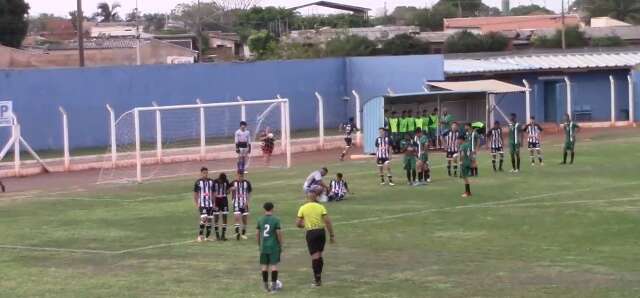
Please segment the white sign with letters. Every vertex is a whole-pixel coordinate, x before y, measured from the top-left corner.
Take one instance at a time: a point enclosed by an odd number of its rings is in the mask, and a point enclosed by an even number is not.
[[[13,125],[12,102],[10,101],[0,101],[0,127],[9,126],[13,126]]]

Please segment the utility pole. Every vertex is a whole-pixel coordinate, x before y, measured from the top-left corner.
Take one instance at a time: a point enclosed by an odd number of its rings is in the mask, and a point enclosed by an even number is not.
[[[461,0],[458,0],[458,17],[461,18],[462,18],[462,9]]]
[[[561,30],[562,48],[564,50],[566,50],[566,33],[565,14],[565,1],[563,0],[561,0],[562,4],[561,13],[562,26]]]
[[[77,32],[79,56],[79,66],[84,68],[85,64],[84,46],[83,33],[83,21],[82,0],[77,0]]]

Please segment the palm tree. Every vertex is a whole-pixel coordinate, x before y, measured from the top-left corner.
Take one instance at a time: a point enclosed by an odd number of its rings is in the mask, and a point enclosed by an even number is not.
[[[580,3],[583,9],[588,13],[590,17],[598,17],[607,16],[619,20],[632,23],[640,23],[640,1],[636,0],[582,0]]]
[[[100,22],[108,22],[119,21],[120,17],[117,11],[116,10],[122,6],[117,2],[115,2],[110,5],[106,2],[102,2],[97,5],[98,12],[94,15],[101,18]]]

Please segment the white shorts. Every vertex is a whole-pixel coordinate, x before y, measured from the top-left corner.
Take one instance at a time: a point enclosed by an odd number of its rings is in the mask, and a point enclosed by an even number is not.
[[[249,148],[239,148],[239,156],[248,156],[250,151],[249,152]]]

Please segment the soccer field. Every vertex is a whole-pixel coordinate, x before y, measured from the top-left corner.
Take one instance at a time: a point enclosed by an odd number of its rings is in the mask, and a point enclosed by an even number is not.
[[[159,181],[63,194],[7,194],[0,202],[0,297],[263,297],[254,224],[265,201],[273,201],[284,226],[285,246],[279,274],[285,288],[275,296],[288,297],[640,297],[640,175],[638,168],[640,137],[637,129],[626,129],[621,133],[599,132],[578,139],[576,165],[560,166],[560,142],[545,143],[546,166],[529,166],[527,151],[523,150],[522,172],[516,175],[507,172],[493,174],[487,152],[481,155],[480,177],[472,181],[473,198],[462,200],[463,183],[458,179],[446,177],[443,154],[431,155],[434,182],[426,187],[407,187],[398,157],[394,166],[397,187],[379,186],[372,160],[337,163],[332,159],[327,163],[331,176],[342,171],[355,194],[346,201],[327,205],[336,229],[336,245],[327,245],[323,288],[311,289],[312,273],[302,231],[294,227],[296,209],[302,204],[301,186],[307,174],[322,164],[307,164],[290,169],[252,172],[249,177],[254,186],[248,241],[195,243],[198,215],[193,205],[191,192],[195,178]],[[507,159],[505,169],[511,168]]]

